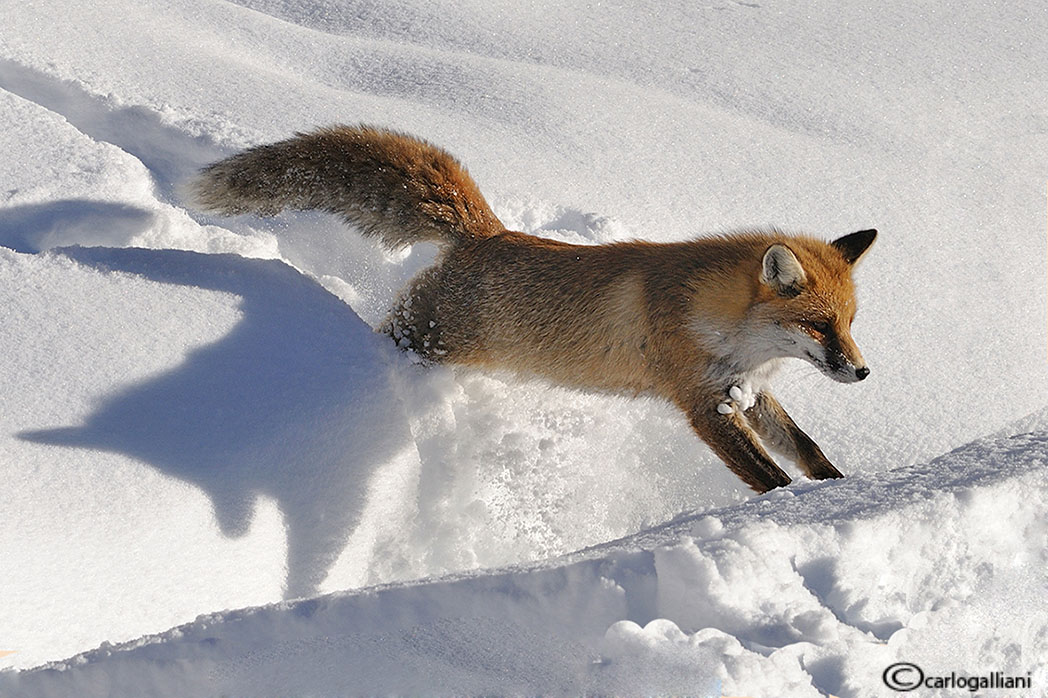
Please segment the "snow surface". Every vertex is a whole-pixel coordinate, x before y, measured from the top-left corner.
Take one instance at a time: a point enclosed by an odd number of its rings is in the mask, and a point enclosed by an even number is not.
[[[1030,672],[1048,692],[1045,603],[1048,398],[1044,152],[1048,152],[1048,15],[1019,5],[877,3],[597,3],[283,0],[4,3],[0,54],[0,351],[1,401],[0,667],[25,671],[0,674],[0,695],[234,695],[384,693],[690,693],[698,695],[886,695],[879,673],[895,659],[941,670]],[[836,385],[798,362],[774,383],[781,400],[848,478],[753,497],[692,433],[675,409],[655,401],[584,394],[462,369],[423,368],[372,332],[403,282],[433,258],[426,246],[391,255],[321,214],[288,214],[273,220],[209,218],[187,209],[178,185],[199,166],[241,148],[320,124],[362,121],[409,131],[445,146],[464,161],[507,226],[575,242],[675,238],[769,224],[830,237],[873,226],[881,236],[858,270],[861,309],[853,332],[872,370],[862,385]]]
[[[959,449],[928,464],[829,484],[806,484],[732,507],[684,517],[643,533],[547,562],[201,616],[194,623],[118,646],[111,645],[10,678],[6,686],[13,696],[198,695],[493,694],[665,694],[770,696],[877,695],[882,669],[899,660],[950,670],[997,670],[1048,682],[1048,608],[1044,606],[1048,491],[1048,435],[1041,433],[984,441]]]

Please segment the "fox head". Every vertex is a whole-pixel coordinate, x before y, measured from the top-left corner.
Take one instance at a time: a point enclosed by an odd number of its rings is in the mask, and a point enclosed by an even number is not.
[[[865,380],[870,371],[851,335],[850,328],[856,312],[855,290],[851,275],[852,269],[876,239],[876,230],[870,229],[849,234],[827,243],[810,239],[793,239],[773,243],[765,251],[762,258],[756,312],[763,316],[767,336],[782,356],[804,359],[835,380],[847,383]]]

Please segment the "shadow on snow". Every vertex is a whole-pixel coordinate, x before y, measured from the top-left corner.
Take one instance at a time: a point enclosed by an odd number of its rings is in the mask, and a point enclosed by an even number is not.
[[[360,516],[372,472],[413,442],[405,416],[390,380],[388,348],[352,310],[313,281],[282,262],[169,250],[69,248],[62,253],[88,266],[134,273],[156,281],[231,293],[240,297],[242,318],[228,336],[191,352],[178,368],[107,397],[83,425],[20,433],[28,441],[124,453],[202,489],[211,498],[218,523],[225,536],[239,536],[249,531],[257,495],[273,497],[284,517],[288,540],[287,598],[313,594],[345,545]]]
[[[66,199],[4,208],[0,209],[0,245],[24,253],[30,254],[65,245],[98,245],[121,246],[136,235],[149,229],[155,223],[156,215],[144,209],[125,204],[85,199]]]

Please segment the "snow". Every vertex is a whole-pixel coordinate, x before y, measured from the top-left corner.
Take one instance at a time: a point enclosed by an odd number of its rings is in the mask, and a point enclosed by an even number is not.
[[[899,659],[942,670],[996,670],[1048,681],[1048,608],[1044,607],[1048,438],[1034,434],[978,442],[921,466],[829,484],[807,484],[739,505],[685,517],[633,536],[554,560],[355,591],[243,610],[204,615],[188,625],[119,646],[107,646],[9,679],[12,695],[119,695],[136,692],[166,695],[305,695],[451,693],[481,694],[686,693],[697,695],[880,695],[880,672]]]
[[[691,693],[696,695],[885,696],[881,673],[896,660],[934,671],[1031,673],[1038,695],[1048,686],[1045,606],[1048,386],[1043,158],[1048,143],[1046,17],[1021,6],[828,3],[601,3],[277,0],[71,3],[6,3],[0,43],[0,256],[0,478],[0,589],[0,695],[326,695],[368,693]],[[857,272],[860,311],[852,331],[872,370],[862,384],[838,385],[795,361],[772,383],[781,401],[847,477],[754,496],[698,441],[676,409],[656,401],[580,393],[497,374],[421,366],[374,332],[403,282],[434,258],[428,246],[390,254],[319,213],[286,214],[271,220],[209,218],[188,208],[179,186],[200,166],[246,146],[332,122],[366,122],[415,133],[447,148],[465,163],[507,226],[568,241],[671,240],[747,226],[776,226],[827,237],[875,226],[881,234]]]
[[[731,400],[717,405],[717,411],[721,414],[727,415],[733,413],[736,408],[741,412],[749,410],[756,402],[756,395],[753,390],[751,383],[748,381],[741,386],[732,386],[729,390],[729,396]]]

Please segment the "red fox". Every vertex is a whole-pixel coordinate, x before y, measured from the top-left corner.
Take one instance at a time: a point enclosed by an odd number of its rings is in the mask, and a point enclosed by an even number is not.
[[[444,150],[411,136],[379,128],[336,126],[253,148],[206,167],[191,184],[191,193],[202,208],[227,215],[247,213],[270,216],[286,208],[327,210],[390,248],[431,240],[441,249],[436,263],[412,280],[383,328],[401,345],[430,360],[517,371],[568,386],[666,398],[685,412],[694,430],[745,483],[759,493],[789,484],[790,478],[767,453],[765,446],[792,460],[812,479],[842,477],[809,435],[802,431],[768,390],[769,378],[784,357],[804,359],[838,382],[864,380],[870,372],[849,331],[857,308],[851,270],[877,237],[875,229],[851,233],[830,242],[772,231],[737,233],[670,243],[635,241],[590,246],[562,243],[505,229],[463,166]]]

